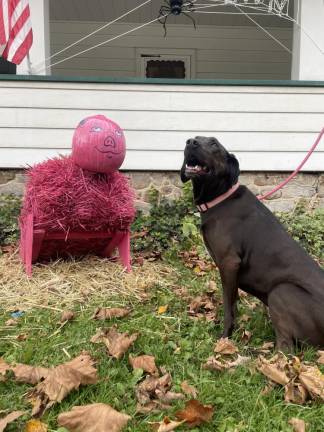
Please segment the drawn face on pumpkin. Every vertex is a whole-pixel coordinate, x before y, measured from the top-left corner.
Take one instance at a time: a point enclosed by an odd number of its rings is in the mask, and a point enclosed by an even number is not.
[[[88,117],[82,120],[77,127],[74,133],[72,145],[72,156],[75,163],[82,168],[90,171],[104,173],[110,173],[119,169],[124,160],[126,151],[125,138],[123,132],[119,126],[109,119],[102,115],[95,115],[97,116]]]

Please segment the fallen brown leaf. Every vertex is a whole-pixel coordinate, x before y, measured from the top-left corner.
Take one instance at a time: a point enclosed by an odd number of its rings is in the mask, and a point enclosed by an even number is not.
[[[137,402],[136,413],[146,414],[153,413],[158,413],[162,410],[168,410],[173,407],[170,406],[172,405],[167,404],[163,404],[160,400],[155,400],[150,402],[145,405],[140,405],[142,404],[138,403]]]
[[[93,343],[99,343],[103,342],[103,340],[106,336],[106,335],[109,331],[109,329],[97,329],[97,331],[95,335],[91,337],[90,341]]]
[[[238,352],[238,348],[236,347],[234,343],[227,338],[222,338],[217,341],[217,342],[214,349],[214,352],[217,353],[224,355],[229,355]]]
[[[222,371],[226,369],[226,367],[224,363],[217,358],[213,356],[212,356],[210,357],[209,357],[203,367],[208,370],[215,371]]]
[[[250,357],[245,357],[238,354],[237,359],[232,361],[228,360],[227,361],[223,359],[218,355],[219,356],[213,356],[208,358],[206,363],[204,364],[204,368],[208,370],[221,371],[228,370],[242,365],[250,361]]]
[[[297,418],[291,418],[288,423],[293,427],[293,431],[296,432],[305,432],[306,430],[306,426],[305,421]]]
[[[270,352],[274,347],[274,343],[272,342],[266,342],[259,348],[257,348],[257,351],[261,353],[266,354]]]
[[[10,318],[12,319],[8,319],[5,323],[5,326],[14,326],[18,324],[18,320],[14,319]]]
[[[106,346],[110,355],[116,359],[120,359],[126,352],[138,337],[137,333],[130,335],[126,332],[127,333],[119,333],[115,325],[106,331],[103,338],[102,337],[102,341]]]
[[[154,431],[159,432],[171,432],[176,428],[185,422],[184,420],[179,422],[180,421],[175,421],[171,420],[167,417],[166,417],[160,422],[149,422],[149,423],[152,427]]]
[[[168,403],[172,402],[176,400],[182,400],[186,397],[181,393],[174,392],[172,391],[168,391],[165,393],[164,391],[157,389],[156,388],[155,393],[159,400],[163,402],[164,403]]]
[[[155,363],[155,359],[154,356],[148,355],[143,355],[135,357],[129,356],[129,362],[133,368],[134,369],[141,369],[145,372],[149,373],[151,375],[158,376],[159,374],[158,370]]]
[[[262,374],[266,376],[270,379],[278,384],[285,385],[289,383],[289,379],[285,372],[284,368],[287,364],[287,361],[283,362],[283,360],[277,356],[272,360],[266,360],[263,356],[259,356],[257,368]]]
[[[92,318],[96,320],[108,320],[114,318],[121,318],[127,316],[130,312],[130,310],[125,308],[97,308]]]
[[[123,413],[117,411],[107,404],[101,403],[96,403],[88,405],[73,407],[71,411],[65,412],[58,416],[58,424],[66,428],[71,432],[118,432],[123,429],[131,418],[131,417]]]
[[[189,316],[197,319],[204,318],[208,321],[213,321],[216,319],[217,311],[217,304],[214,298],[214,294],[212,293],[207,293],[201,296],[198,296],[193,299],[189,305]]]
[[[318,360],[317,358],[317,363],[322,364],[324,364],[324,351],[317,351],[317,353],[319,356]]]
[[[207,284],[207,288],[209,292],[214,292],[218,290],[216,282],[212,280],[210,280]]]
[[[250,340],[252,336],[252,333],[251,332],[247,330],[243,330],[241,337],[241,341],[245,344],[247,344]]]
[[[25,427],[24,432],[47,432],[48,430],[48,426],[40,421],[35,419],[31,419],[33,420],[28,421]]]
[[[27,334],[20,334],[16,336],[16,340],[19,341],[23,341],[27,340],[28,336]]]
[[[7,372],[8,371],[10,370],[10,366],[0,357],[0,382],[5,380],[5,376]]]
[[[170,407],[169,403],[175,400],[183,399],[184,395],[181,393],[177,393],[170,391],[171,387],[171,375],[167,373],[159,378],[151,376],[148,376],[140,383],[138,385],[135,392],[136,393],[136,397],[139,403],[138,412],[147,412],[159,409],[163,407]]]
[[[195,398],[197,397],[198,392],[194,386],[189,385],[187,381],[183,381],[181,384],[181,388],[184,393],[188,396]]]
[[[285,387],[285,401],[289,403],[293,403],[301,405],[305,403],[308,397],[308,393],[304,386],[298,382],[290,381]]]
[[[62,316],[61,314],[60,322],[63,323],[73,320],[75,317],[75,313],[73,311],[67,310],[68,311],[63,311]]]
[[[192,399],[187,402],[184,409],[177,412],[176,417],[182,420],[184,420],[189,427],[194,427],[199,425],[205,422],[209,422],[212,418],[214,410],[211,405],[205,405],[201,404],[198,400]]]
[[[6,416],[0,419],[0,432],[3,432],[8,424],[12,423],[14,421],[24,414],[26,414],[22,411],[16,411],[12,412]]]
[[[239,319],[240,322],[249,322],[247,321],[251,320],[251,316],[246,314],[243,314]]]
[[[41,415],[45,410],[49,408],[57,402],[61,402],[72,390],[78,389],[80,385],[94,384],[98,381],[97,372],[94,366],[94,362],[88,353],[82,353],[82,354],[70,361],[49,370],[48,376],[31,391],[29,393],[28,398],[33,406],[32,415]]]
[[[309,366],[303,365],[301,371],[299,375],[299,379],[301,383],[307,390],[314,399],[320,398],[320,399],[324,400],[324,376],[319,369],[315,366]]]
[[[50,369],[22,364],[17,364],[11,368],[15,376],[16,380],[20,382],[32,384],[36,384],[42,380],[42,379],[46,378],[50,371]]]

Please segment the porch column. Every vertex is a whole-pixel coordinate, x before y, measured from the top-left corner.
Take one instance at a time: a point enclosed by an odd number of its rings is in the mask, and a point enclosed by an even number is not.
[[[323,0],[313,0],[309,1],[301,0],[295,0],[294,6],[295,12],[295,19],[300,25],[294,24],[292,70],[291,77],[294,80],[311,80],[324,81],[324,4]],[[320,48],[316,47],[312,40],[306,35],[306,31]]]
[[[17,74],[36,74],[43,75],[50,74],[50,68],[46,67],[46,69],[38,73],[38,69],[45,67],[44,61],[50,54],[49,8],[49,0],[29,0],[32,27],[33,31],[33,43],[29,54],[31,63],[31,73],[29,70],[28,62],[26,57],[21,64],[17,66]]]

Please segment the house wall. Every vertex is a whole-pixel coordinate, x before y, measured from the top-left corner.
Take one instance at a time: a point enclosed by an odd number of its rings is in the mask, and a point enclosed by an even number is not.
[[[192,72],[191,78],[212,79],[290,79],[291,67],[291,55],[261,30],[254,26],[232,26],[198,25],[196,31],[191,24],[185,25],[170,24],[167,28],[167,37],[164,37],[164,31],[160,24],[151,25],[109,43],[72,59],[52,67],[52,75],[77,76],[133,77],[139,76],[138,67],[138,53],[139,49],[145,49],[148,54],[161,50],[184,55],[191,54]],[[57,21],[50,21],[51,54],[53,54],[105,24],[103,22]],[[111,26],[92,36],[71,49],[52,59],[53,63],[108,39],[125,32],[140,24],[120,23]],[[291,50],[292,44],[292,27],[269,27],[268,30],[285,45]]]
[[[307,86],[213,85],[121,84],[108,82],[64,82],[40,78],[8,81],[3,76],[0,83],[0,168],[19,168],[42,161],[49,157],[70,153],[73,130],[82,118],[99,113],[103,114],[118,122],[125,131],[127,142],[127,155],[123,166],[124,170],[157,171],[164,170],[177,171],[182,164],[184,144],[187,138],[196,135],[216,136],[228,149],[237,155],[242,171],[292,171],[301,161],[323,127],[324,119],[324,87]],[[324,171],[324,146],[323,141],[304,167],[304,171]]]

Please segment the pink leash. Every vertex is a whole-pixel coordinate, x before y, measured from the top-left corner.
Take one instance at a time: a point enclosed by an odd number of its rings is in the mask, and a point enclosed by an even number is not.
[[[266,193],[267,194],[257,196],[258,200],[262,200],[268,197],[286,185],[292,178],[296,176],[301,169],[312,154],[319,143],[324,133],[324,127],[319,134],[316,140],[303,160],[293,173],[286,178],[288,179],[286,179],[272,190],[271,191]]]

